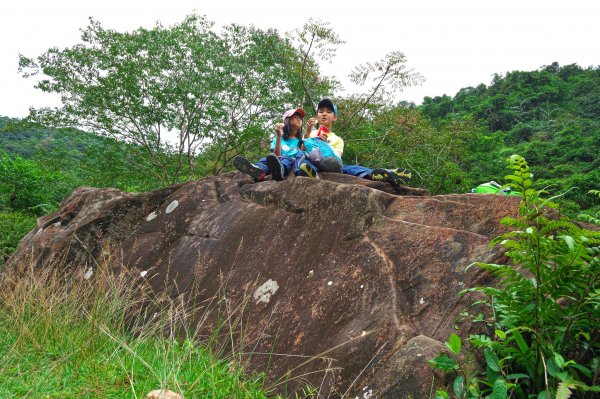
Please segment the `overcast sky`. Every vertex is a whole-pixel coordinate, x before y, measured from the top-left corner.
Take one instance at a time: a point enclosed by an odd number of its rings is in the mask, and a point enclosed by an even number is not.
[[[490,82],[494,73],[504,73],[514,70],[533,70],[557,60],[561,65],[576,63],[584,67],[600,64],[600,1],[594,0],[380,0],[331,0],[319,2],[309,0],[300,2],[265,0],[117,0],[74,1],[60,0],[5,0],[0,3],[0,115],[20,118],[27,115],[29,107],[57,106],[57,98],[33,89],[34,81],[18,76],[18,53],[34,58],[52,46],[62,48],[79,43],[81,29],[87,26],[90,15],[105,27],[122,31],[153,26],[158,19],[167,26],[181,21],[185,15],[196,12],[221,25],[233,22],[263,28],[276,28],[282,33],[300,27],[311,17],[329,22],[331,27],[346,43],[340,46],[333,62],[322,69],[326,75],[334,75],[343,83],[354,65],[381,59],[389,52],[399,50],[405,53],[409,66],[424,75],[426,81],[421,87],[404,89],[397,99],[420,103],[424,96],[454,95],[460,88]]]

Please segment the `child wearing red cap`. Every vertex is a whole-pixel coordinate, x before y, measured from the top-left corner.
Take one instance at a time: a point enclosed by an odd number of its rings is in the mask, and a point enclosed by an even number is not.
[[[270,174],[273,180],[281,181],[286,176],[294,169],[296,155],[298,154],[299,150],[298,146],[303,136],[302,131],[302,125],[305,112],[302,108],[287,110],[283,115],[283,123],[278,123],[275,127],[276,134],[271,144],[270,149],[273,153],[253,164],[246,158],[242,156],[236,156],[233,161],[235,168],[243,173],[248,174],[257,182],[263,181],[266,176]]]

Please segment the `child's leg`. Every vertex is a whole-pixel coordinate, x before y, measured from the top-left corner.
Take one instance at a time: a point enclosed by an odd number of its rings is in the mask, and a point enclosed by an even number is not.
[[[269,154],[266,158],[266,163],[268,167],[271,172],[272,179],[276,181],[282,181],[285,175],[285,171],[277,156],[274,154]]]
[[[263,181],[266,175],[270,173],[268,166],[266,164],[266,158],[262,158],[260,161],[255,164],[253,164],[246,158],[242,156],[236,156],[233,161],[233,163],[237,170],[241,172],[249,175],[256,181]]]
[[[269,174],[271,173],[270,169],[266,161],[266,160],[268,158],[264,157],[255,163],[253,165],[259,168],[268,175]]]
[[[310,162],[310,161],[304,152],[300,152],[296,155],[295,166],[295,175],[298,176],[310,177],[314,178],[318,177],[317,169],[315,165]]]
[[[318,171],[323,172],[338,173],[342,173],[343,168],[342,161],[336,157],[330,156],[332,157],[326,157],[318,163],[313,163],[318,166]]]
[[[291,172],[293,172],[295,164],[295,158],[288,156],[283,155],[280,159],[279,158],[280,163],[283,167],[284,171],[284,176],[288,176]]]
[[[411,177],[411,173],[409,171],[402,169],[372,169],[358,165],[343,165],[343,173],[367,179],[386,182],[396,186],[407,184]]]
[[[373,169],[358,165],[343,165],[342,172],[343,174],[347,174],[363,178],[370,178],[373,172]]]

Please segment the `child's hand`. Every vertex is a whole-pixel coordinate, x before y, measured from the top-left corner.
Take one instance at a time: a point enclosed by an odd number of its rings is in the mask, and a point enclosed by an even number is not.
[[[283,123],[279,123],[275,125],[275,131],[278,137],[282,137],[282,133],[284,124]]]
[[[318,132],[317,137],[322,140],[326,142],[328,142],[327,137],[328,139],[328,131],[329,131],[326,126],[321,125]]]
[[[309,118],[306,125],[307,127],[307,132],[310,133],[312,131],[314,126],[316,122],[316,118]]]

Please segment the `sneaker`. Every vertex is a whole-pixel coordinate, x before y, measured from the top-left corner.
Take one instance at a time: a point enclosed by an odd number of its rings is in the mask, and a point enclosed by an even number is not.
[[[371,177],[372,180],[385,182],[389,183],[394,186],[406,185],[412,176],[410,172],[404,169],[396,168],[398,169],[377,169],[373,170]]]
[[[255,165],[249,162],[249,160],[242,156],[237,156],[233,159],[233,163],[236,169],[241,172],[249,175],[257,182],[264,181],[266,173],[261,169]]]
[[[301,176],[313,178],[318,178],[318,174],[316,170],[307,164],[305,164],[307,163],[301,164],[297,172],[297,176]]]
[[[282,181],[285,175],[285,171],[279,160],[277,156],[273,154],[269,154],[266,158],[266,163],[271,173],[272,179],[278,181]]]
[[[395,178],[399,180],[403,183],[400,184],[406,185],[410,181],[412,177],[412,173],[408,170],[400,168],[396,168],[389,171],[397,177]]]

